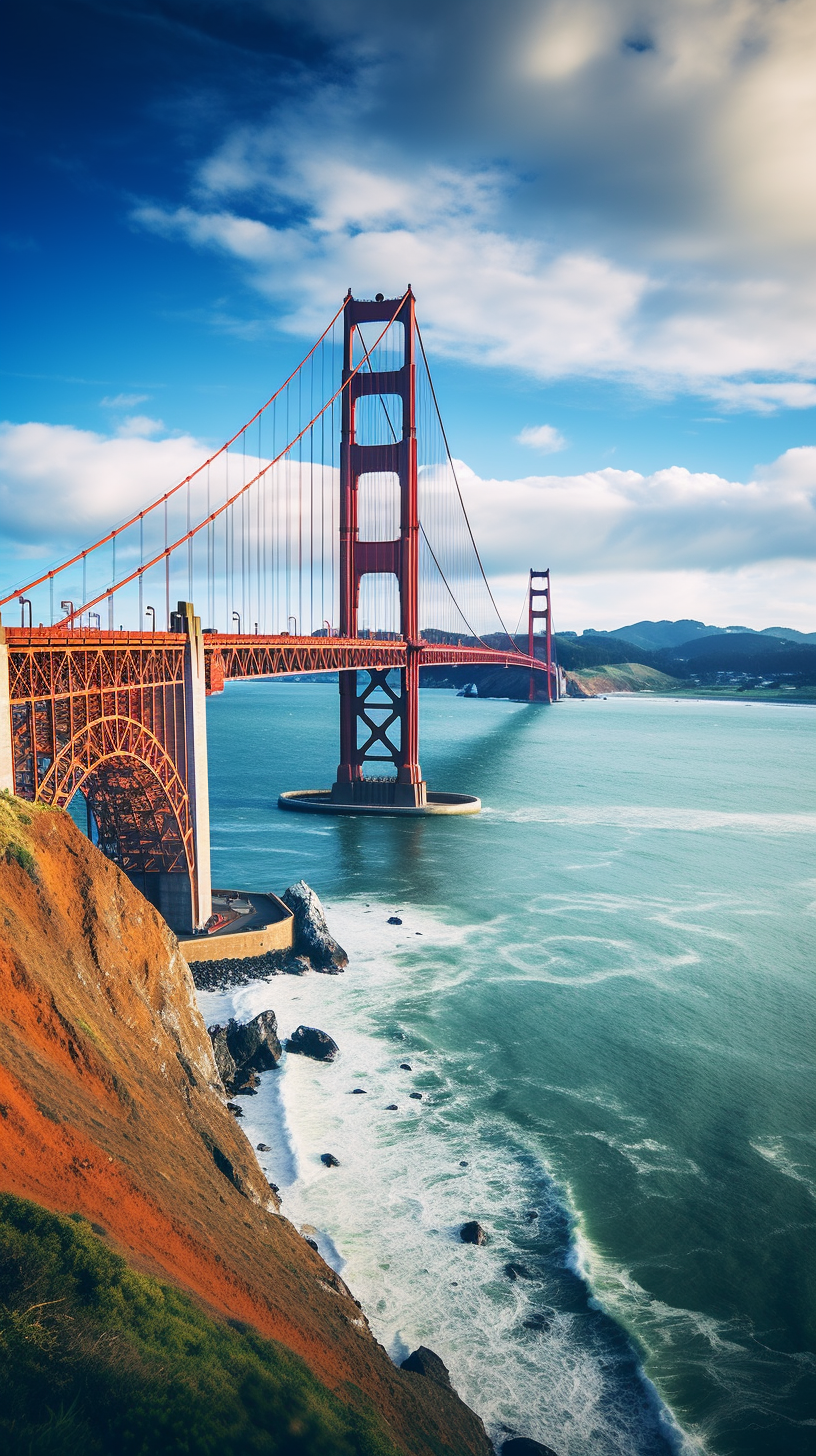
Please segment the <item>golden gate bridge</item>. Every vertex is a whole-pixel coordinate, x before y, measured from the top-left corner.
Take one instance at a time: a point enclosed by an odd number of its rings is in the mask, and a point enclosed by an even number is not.
[[[340,762],[332,789],[283,795],[280,806],[309,812],[417,814],[472,811],[478,799],[428,790],[419,763],[419,672],[423,666],[494,664],[529,672],[529,698],[552,702],[559,692],[552,647],[549,571],[530,571],[526,652],[503,623],[474,540],[446,436],[410,289],[399,299],[358,300],[350,293],[305,359],[248,423],[190,475],[91,545],[0,599],[0,608],[20,606],[21,627],[0,625],[0,787],[31,801],[65,807],[81,792],[99,845],[174,920],[201,930],[212,915],[205,699],[233,679],[338,672],[340,689]]]

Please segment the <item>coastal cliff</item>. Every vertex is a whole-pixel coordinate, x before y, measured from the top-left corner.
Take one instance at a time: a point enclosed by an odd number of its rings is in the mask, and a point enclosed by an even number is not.
[[[365,1317],[344,1284],[284,1217],[247,1140],[229,1111],[186,963],[163,920],[115,867],[88,842],[67,815],[0,795],[0,1172],[1,1214],[14,1227],[1,1244],[6,1251],[27,1236],[68,1250],[72,1261],[107,1259],[118,1279],[147,1278],[151,1288],[171,1288],[231,1340],[264,1341],[261,1364],[281,1349],[317,1401],[321,1391],[340,1422],[367,1420],[365,1442],[349,1436],[245,1445],[250,1450],[446,1452],[485,1456],[492,1450],[480,1422],[453,1391],[421,1374],[397,1369],[369,1331]],[[84,1220],[80,1251],[65,1219],[56,1220],[46,1240],[41,1210]],[[0,1304],[13,1305],[8,1259],[0,1272]],[[190,1347],[186,1368],[194,1373],[200,1341]],[[27,1296],[33,1309],[41,1296]]]

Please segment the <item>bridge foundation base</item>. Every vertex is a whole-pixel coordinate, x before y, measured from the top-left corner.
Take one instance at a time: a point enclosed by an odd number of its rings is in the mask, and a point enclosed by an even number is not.
[[[191,885],[189,875],[184,872],[147,872],[133,871],[128,873],[128,878],[162,916],[175,934],[192,934],[194,925]]]
[[[287,791],[279,796],[278,807],[284,810],[309,813],[352,815],[367,815],[413,817],[422,817],[430,815],[457,815],[478,813],[481,808],[481,801],[478,797],[461,794],[427,791],[423,805],[410,804],[363,802],[346,802],[334,796],[332,790]]]

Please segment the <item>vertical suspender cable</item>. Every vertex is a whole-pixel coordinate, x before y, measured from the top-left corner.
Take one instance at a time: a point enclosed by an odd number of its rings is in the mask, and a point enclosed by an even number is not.
[[[167,550],[168,546],[168,503],[165,499],[164,506],[164,534],[165,558],[165,595],[166,617],[166,630],[170,631],[170,557]]]

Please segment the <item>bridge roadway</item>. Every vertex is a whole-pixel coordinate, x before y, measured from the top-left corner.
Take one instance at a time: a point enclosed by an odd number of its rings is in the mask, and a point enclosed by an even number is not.
[[[117,632],[59,627],[0,628],[0,787],[32,801],[66,807],[80,790],[96,823],[99,843],[178,929],[203,926],[211,913],[208,781],[206,739],[206,696],[223,691],[225,681],[365,669],[376,675],[395,667],[415,679],[419,665],[488,664],[547,672],[545,663],[521,653],[465,644],[392,639],[203,633],[189,603],[179,603],[172,632]],[[372,739],[391,747],[385,732],[400,710],[395,696],[385,724],[362,714]]]
[[[23,628],[5,627],[4,634],[9,657],[9,705],[156,683],[174,674],[168,657],[184,650],[185,634],[177,632],[123,632],[55,627]],[[520,653],[469,645],[420,641],[409,645],[404,639],[350,638],[315,636],[232,634],[212,632],[203,634],[207,696],[222,691],[225,681],[346,670],[406,668],[410,649],[418,655],[420,666],[481,664],[544,671],[542,660]]]

